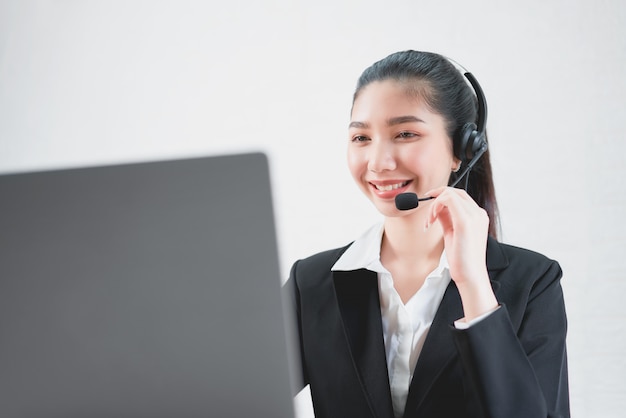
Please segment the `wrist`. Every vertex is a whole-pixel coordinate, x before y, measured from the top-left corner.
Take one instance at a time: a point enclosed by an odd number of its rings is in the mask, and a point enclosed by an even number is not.
[[[464,321],[470,321],[482,315],[495,309],[499,305],[487,276],[487,279],[477,282],[465,281],[457,285],[462,302],[464,314]]]

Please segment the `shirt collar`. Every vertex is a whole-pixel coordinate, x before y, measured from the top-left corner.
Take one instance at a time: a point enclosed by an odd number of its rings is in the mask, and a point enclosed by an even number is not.
[[[363,235],[353,242],[353,243],[336,262],[331,269],[333,271],[351,271],[370,267],[373,263],[380,262],[380,248],[384,229],[382,222],[369,228]]]
[[[371,227],[348,248],[332,267],[330,271],[350,271],[362,269],[370,270],[379,273],[386,273],[388,272],[380,262],[380,250],[384,228],[384,224],[380,223]],[[449,268],[449,264],[446,255],[445,248],[442,253],[438,267],[432,272],[437,276],[441,276],[444,270]]]

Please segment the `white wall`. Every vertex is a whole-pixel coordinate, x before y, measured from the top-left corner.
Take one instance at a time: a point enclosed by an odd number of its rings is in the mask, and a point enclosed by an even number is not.
[[[411,48],[437,51],[454,58],[475,74],[485,90],[489,106],[489,130],[505,241],[540,251],[562,262],[570,324],[569,345],[571,400],[574,417],[619,417],[626,408],[626,328],[623,313],[626,268],[622,261],[626,247],[626,223],[622,219],[626,203],[623,127],[626,114],[626,3],[618,0],[441,1],[298,1],[284,0],[229,2],[151,1],[0,1],[0,172],[204,155],[264,149],[271,157],[283,275],[296,258],[349,242],[379,217],[353,184],[345,167],[346,132],[351,95],[358,75],[368,65],[391,52]],[[309,414],[306,406],[300,406],[302,416]]]

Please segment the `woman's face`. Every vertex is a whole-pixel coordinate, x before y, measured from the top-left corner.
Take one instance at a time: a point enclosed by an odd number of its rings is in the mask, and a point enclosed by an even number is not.
[[[371,83],[362,89],[353,105],[349,130],[348,165],[354,180],[382,214],[386,216],[399,216],[402,212],[395,208],[395,195],[406,192],[412,192],[421,197],[428,191],[434,188],[447,185],[451,171],[458,166],[458,161],[453,156],[451,141],[446,132],[445,121],[442,116],[430,110],[422,99],[408,95],[405,86],[400,82],[388,80]]]

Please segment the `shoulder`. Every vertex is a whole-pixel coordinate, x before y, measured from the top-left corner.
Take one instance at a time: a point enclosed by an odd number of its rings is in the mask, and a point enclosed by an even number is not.
[[[487,262],[491,277],[502,284],[518,289],[523,288],[530,294],[535,294],[551,286],[557,286],[562,276],[562,271],[558,262],[538,252],[512,245],[502,243],[490,238],[488,243],[487,256]]]
[[[312,307],[316,310],[325,304],[332,304],[334,300],[334,292],[333,277],[331,269],[335,263],[350,246],[350,245],[321,252],[295,262],[292,267],[289,278],[285,284],[285,288],[292,299],[298,312],[306,311],[307,306]],[[312,303],[307,303],[307,301],[312,301]]]
[[[346,250],[353,244],[351,243],[345,246],[320,252],[295,262],[292,267],[290,276],[291,278],[300,282],[304,280],[318,280],[322,277],[328,275],[332,267]]]
[[[489,238],[487,249],[487,259],[489,267],[493,269],[513,268],[518,269],[530,269],[537,270],[548,269],[554,266],[558,266],[558,262],[538,252],[528,249],[496,241],[495,239]]]

